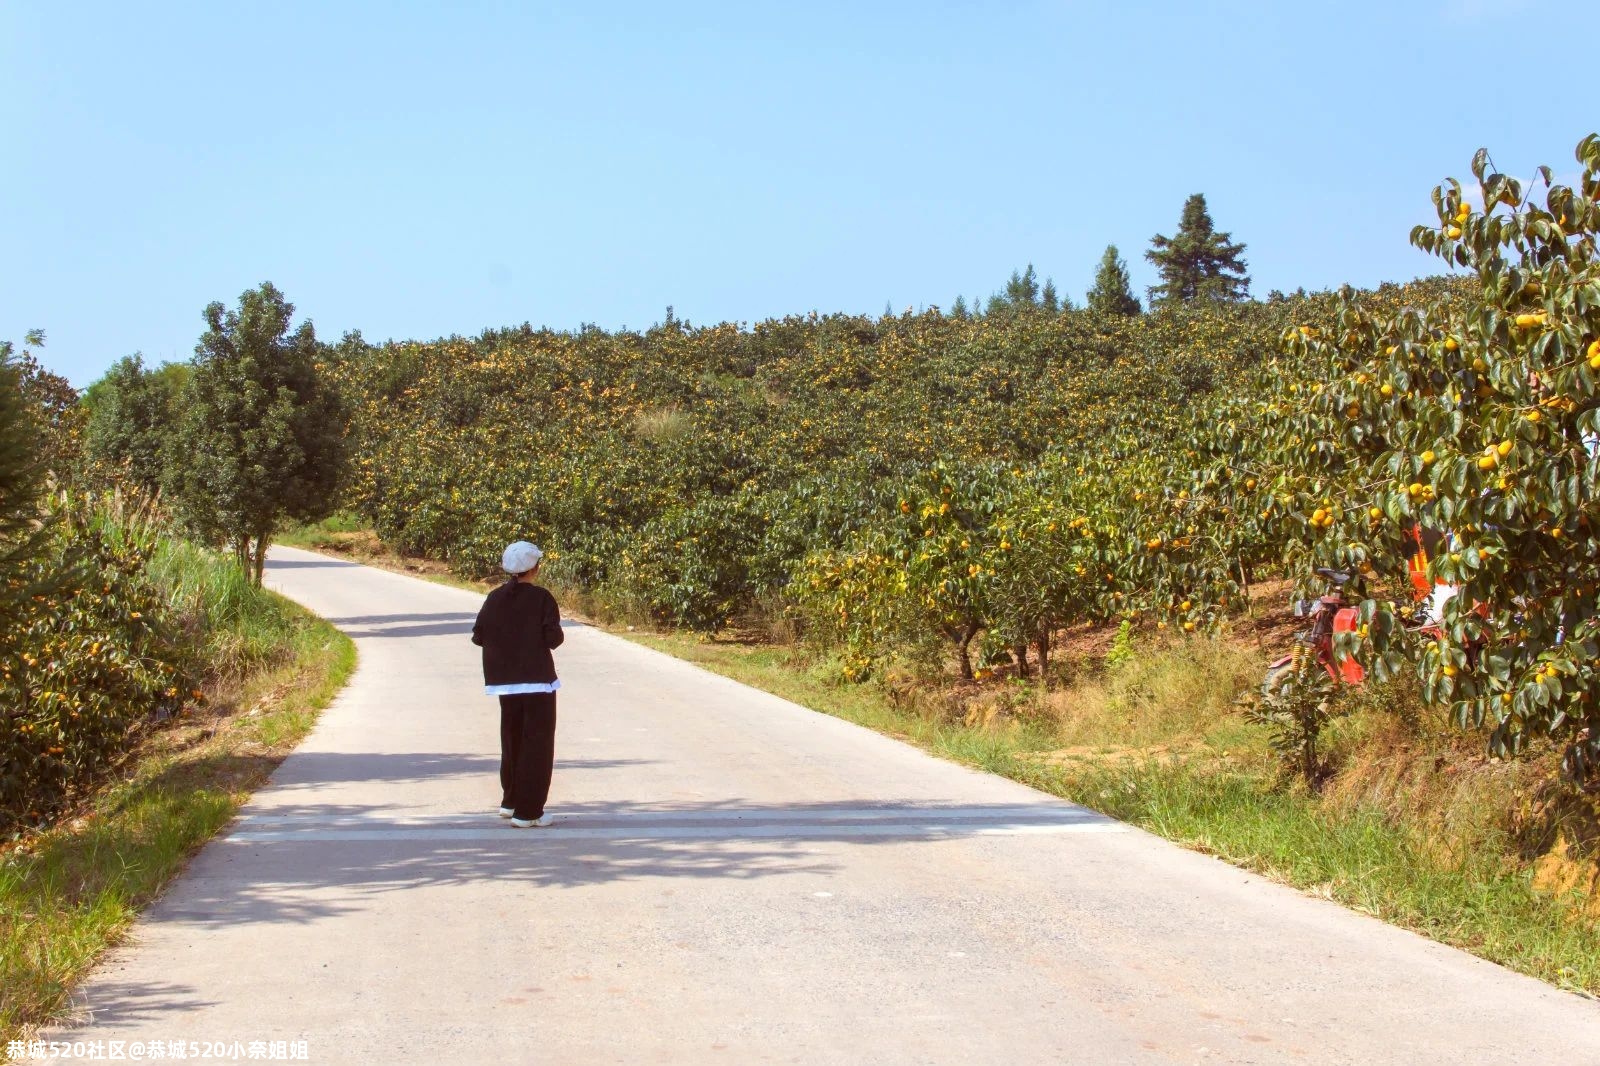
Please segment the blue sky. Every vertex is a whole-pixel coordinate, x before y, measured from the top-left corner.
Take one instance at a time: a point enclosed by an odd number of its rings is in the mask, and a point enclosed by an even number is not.
[[[1205,192],[1217,225],[1247,243],[1254,292],[1373,283],[1431,272],[1431,261],[1406,245],[1409,227],[1430,217],[1429,190],[1486,145],[1504,170],[1526,174],[1542,162],[1571,175],[1573,146],[1600,123],[1589,63],[1562,43],[1597,37],[1600,5],[1474,0],[1391,0],[1387,3],[581,4],[458,3],[38,4],[0,0],[0,126],[10,158],[0,174],[0,338],[46,328],[45,363],[84,386],[120,356],[141,350],[152,363],[191,356],[204,305],[272,279],[329,340],[357,327],[371,340],[431,337],[517,323],[646,327],[670,305],[690,321],[747,320],[814,309],[875,313],[990,293],[1027,261],[1080,301],[1106,244],[1119,244],[1140,290],[1154,279],[1142,256],[1153,233],[1172,233],[1187,194]]]

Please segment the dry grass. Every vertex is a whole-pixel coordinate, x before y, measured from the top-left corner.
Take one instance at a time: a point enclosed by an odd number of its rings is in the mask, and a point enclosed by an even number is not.
[[[640,411],[634,418],[633,433],[636,439],[649,444],[664,444],[684,439],[692,432],[693,426],[691,418],[676,406]]]
[[[1238,718],[1233,704],[1239,693],[1257,682],[1262,672],[1259,657],[1247,648],[1198,639],[1179,642],[1135,658],[1132,662],[1090,677],[1068,688],[1043,695],[1043,707],[1053,721],[1064,747],[1097,743],[1113,737],[1121,746],[1142,747],[1203,742],[1220,728],[1231,732]]]

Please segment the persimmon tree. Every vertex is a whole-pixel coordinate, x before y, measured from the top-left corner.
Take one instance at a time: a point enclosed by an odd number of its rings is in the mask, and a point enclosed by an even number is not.
[[[1302,510],[1311,481],[1322,496],[1321,514],[1304,528],[1312,561],[1353,569],[1363,628],[1349,649],[1380,676],[1413,664],[1428,698],[1449,705],[1461,726],[1487,728],[1492,753],[1512,755],[1542,736],[1565,744],[1564,770],[1574,780],[1592,779],[1600,770],[1600,499],[1597,490],[1600,412],[1600,137],[1590,135],[1576,149],[1582,172],[1575,187],[1555,182],[1545,167],[1530,185],[1493,169],[1483,150],[1472,160],[1473,188],[1448,180],[1432,194],[1438,225],[1416,227],[1411,242],[1474,278],[1470,299],[1403,307],[1393,314],[1374,314],[1348,293],[1333,328],[1294,330],[1287,347],[1324,370],[1300,418],[1279,423],[1276,430],[1303,436],[1302,452],[1317,461],[1279,479],[1302,482],[1287,509]],[[1403,590],[1419,524],[1449,537],[1428,562],[1428,580],[1458,588],[1426,631]]]

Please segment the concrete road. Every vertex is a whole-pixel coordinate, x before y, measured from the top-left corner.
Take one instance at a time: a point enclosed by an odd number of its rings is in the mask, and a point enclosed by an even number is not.
[[[1273,883],[1018,785],[956,766],[587,627],[572,627],[556,661],[562,674],[553,829],[516,831],[497,818],[497,703],[481,694],[477,652],[466,639],[479,596],[292,550],[273,550],[267,581],[341,626],[360,646],[360,670],[311,736],[225,833],[205,849],[82,991],[87,1023],[54,1039],[197,1042],[281,1052],[321,1063],[1405,1063],[1600,1063],[1600,1006]]]

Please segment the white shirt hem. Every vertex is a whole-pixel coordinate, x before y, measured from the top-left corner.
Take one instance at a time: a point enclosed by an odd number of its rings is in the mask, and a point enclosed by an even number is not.
[[[505,695],[554,693],[561,688],[560,680],[548,683],[523,683],[500,685],[487,685],[485,689],[486,695],[495,696]]]

